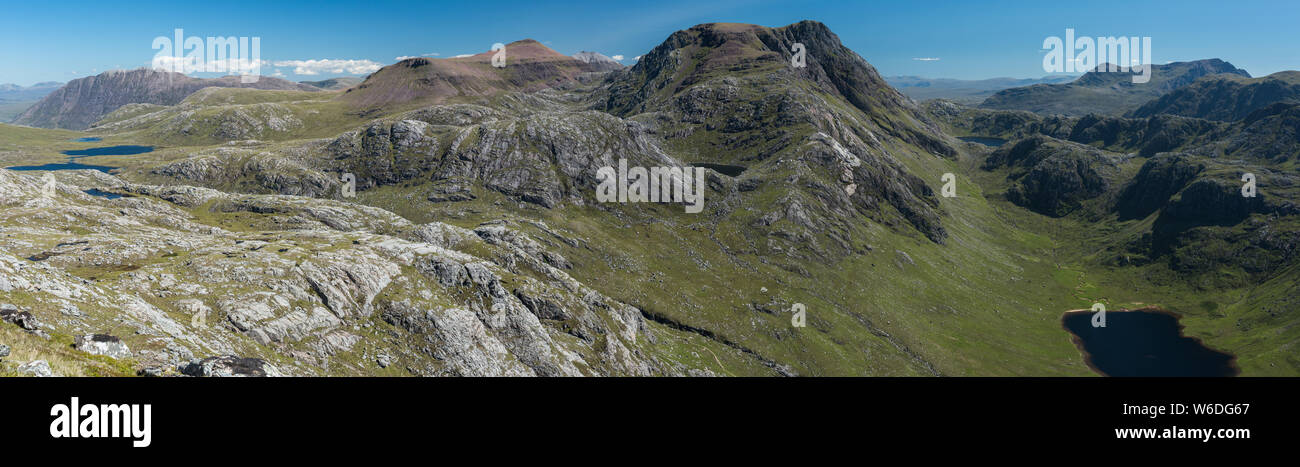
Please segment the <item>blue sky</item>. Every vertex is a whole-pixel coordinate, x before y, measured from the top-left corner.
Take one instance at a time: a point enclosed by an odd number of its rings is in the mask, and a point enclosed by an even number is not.
[[[806,18],[821,21],[884,74],[969,79],[1043,76],[1041,43],[1047,36],[1064,36],[1066,28],[1074,28],[1080,36],[1151,36],[1154,63],[1220,57],[1257,76],[1300,67],[1300,3],[1295,0],[1253,1],[970,1],[838,1],[694,0],[546,2],[535,1],[318,1],[124,2],[116,6],[100,1],[74,1],[8,3],[0,11],[0,83],[31,84],[42,81],[66,81],[112,69],[146,67],[154,57],[153,39],[183,27],[187,36],[260,36],[262,59],[288,65],[263,67],[263,74],[281,73],[290,80],[311,80],[350,75],[362,76],[366,69],[395,62],[397,56],[448,56],[485,51],[494,43],[532,37],[567,55],[586,49],[622,57],[628,65],[674,32],[702,22],[741,22],[780,27]],[[349,74],[331,71],[341,62],[327,62],[329,66],[292,66],[307,60],[352,60]]]

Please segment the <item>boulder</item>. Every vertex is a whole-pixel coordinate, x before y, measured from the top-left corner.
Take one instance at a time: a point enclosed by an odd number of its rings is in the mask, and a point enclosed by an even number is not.
[[[88,334],[75,337],[75,347],[79,350],[95,355],[102,355],[117,359],[128,359],[133,357],[132,353],[126,345],[120,338],[114,336],[103,334]]]
[[[0,306],[0,320],[14,324],[27,331],[37,331],[41,323],[29,312],[25,311],[20,311],[13,305],[7,304]]]
[[[284,376],[262,359],[254,358],[243,358],[231,355],[224,355],[197,360],[193,360],[187,364],[179,365],[178,370],[183,374],[198,377],[273,377]]]
[[[17,368],[17,372],[35,377],[53,377],[54,375],[51,368],[47,362],[43,360],[35,360],[22,365]]]

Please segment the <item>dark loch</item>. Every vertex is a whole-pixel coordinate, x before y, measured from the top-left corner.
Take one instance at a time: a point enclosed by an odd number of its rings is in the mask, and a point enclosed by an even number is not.
[[[1184,336],[1178,315],[1162,310],[1145,309],[1130,311],[1111,311],[1106,314],[1106,327],[1092,328],[1093,312],[1069,312],[1062,317],[1063,327],[1072,334],[1075,343],[1085,355],[1086,363],[1097,372],[1109,376],[1137,377],[1227,377],[1240,374],[1233,355],[1209,348],[1198,339]]]
[[[117,167],[83,164],[75,162],[69,162],[65,163],[54,163],[35,166],[17,166],[9,167],[6,169],[17,171],[47,171],[70,170],[97,170],[108,174],[110,170],[116,169]]]
[[[92,148],[81,150],[73,150],[63,151],[63,154],[70,156],[82,157],[112,155],[133,155],[151,152],[155,149],[151,146],[122,145],[120,146],[113,146]]]

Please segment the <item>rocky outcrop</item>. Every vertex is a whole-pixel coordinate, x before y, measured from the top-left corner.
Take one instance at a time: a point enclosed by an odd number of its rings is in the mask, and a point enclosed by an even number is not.
[[[130,350],[120,338],[114,336],[103,334],[86,334],[75,337],[74,345],[77,349],[94,355],[101,355],[117,359],[131,359],[133,355]]]
[[[1166,237],[1195,226],[1210,225],[1228,226],[1237,224],[1253,213],[1263,211],[1266,205],[1264,196],[1246,197],[1242,195],[1242,184],[1235,180],[1229,181],[1218,178],[1202,178],[1191,183],[1170,200],[1162,209],[1152,232],[1158,237]]]
[[[1206,168],[1204,164],[1195,162],[1191,156],[1179,154],[1164,154],[1150,159],[1142,165],[1141,169],[1121,192],[1115,208],[1123,220],[1144,218],[1162,208],[1172,196],[1180,191]]]
[[[324,147],[324,152],[343,166],[340,170],[357,174],[357,187],[361,190],[415,180],[431,182],[428,198],[435,201],[463,201],[476,198],[472,187],[482,187],[522,201],[552,208],[569,198],[593,197],[597,182],[595,177],[598,167],[617,164],[616,158],[628,159],[630,164],[645,166],[684,166],[664,154],[641,125],[602,113],[590,112],[544,112],[521,118],[502,118],[435,133],[431,124],[418,120],[373,123],[365,128],[339,137]],[[451,117],[429,111],[411,115],[444,121]]]
[[[1097,197],[1110,188],[1110,178],[1116,174],[1116,159],[1097,149],[1040,135],[1004,145],[989,155],[982,167],[986,170],[995,170],[1001,168],[1012,168],[1008,178],[1016,182],[1007,191],[1005,196],[1009,201],[1040,213],[1057,217],[1063,216],[1079,209],[1084,201]]]
[[[48,362],[41,360],[36,360],[17,366],[16,371],[20,374],[35,377],[51,377],[55,376]]]
[[[429,124],[418,120],[403,120],[395,122],[375,122],[363,129],[346,133],[333,140],[325,149],[337,159],[349,159],[348,170],[357,175],[357,189],[362,190],[381,185],[389,185],[413,179],[433,167],[437,167],[441,155],[437,138],[429,132]]]
[[[30,311],[21,311],[15,306],[11,304],[0,305],[0,320],[13,324],[26,331],[36,331],[40,329],[40,323]]]
[[[365,374],[384,368],[416,375],[639,375],[677,372],[660,366],[646,337],[648,329],[635,309],[590,290],[564,272],[572,266],[563,256],[516,229],[498,222],[472,230],[436,223],[417,226],[384,210],[342,202],[289,196],[234,195],[195,187],[131,185],[106,174],[76,178],[137,196],[106,200],[81,194],[79,189],[58,183],[58,196],[42,197],[40,181],[24,174],[0,170],[0,192],[3,197],[0,276],[10,291],[21,291],[25,301],[2,307],[5,319],[40,333],[42,328],[77,336],[76,349],[132,362],[141,373],[161,374],[160,367],[195,376]],[[93,229],[83,239],[44,244],[48,232],[65,232],[68,221]],[[259,226],[255,232],[232,231],[199,222],[199,218],[244,220]],[[40,261],[18,259],[7,252],[48,251]],[[135,330],[121,338],[94,333],[105,328]],[[87,277],[68,276],[64,269],[74,269]]]
[[[254,358],[242,358],[230,355],[225,355],[196,360],[190,362],[182,366],[178,367],[178,371],[185,375],[199,377],[273,377],[284,376],[263,360]]]

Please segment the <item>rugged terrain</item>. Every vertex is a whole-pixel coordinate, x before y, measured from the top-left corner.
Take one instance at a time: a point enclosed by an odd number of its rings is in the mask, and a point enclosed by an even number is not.
[[[1119,72],[1105,71],[1112,65],[1102,64],[1075,80],[1067,83],[1053,84],[1038,84],[999,91],[982,102],[978,107],[999,110],[1024,110],[1046,115],[1082,116],[1090,114],[1122,115],[1136,109],[1148,101],[1185,86],[1202,77],[1226,74],[1249,78],[1249,73],[1221,60],[1210,59],[1194,61],[1151,65],[1150,81],[1145,83],[1132,83],[1134,71],[1126,68]]]
[[[1157,305],[1182,313],[1187,332],[1236,355],[1245,375],[1299,374],[1294,288],[1296,106],[1279,100],[1233,122],[1182,116],[1054,116],[909,100],[820,23],[808,21],[777,28],[719,22],[677,31],[631,67],[607,67],[594,57],[566,57],[531,39],[507,45],[507,67],[492,67],[492,52],[456,59],[414,58],[388,66],[341,93],[207,87],[169,103],[128,102],[80,132],[0,126],[0,162],[11,165],[62,161],[60,150],[112,144],[154,144],[154,153],[91,159],[118,168],[112,173],[56,171],[53,187],[31,172],[0,171],[1,300],[13,312],[0,341],[13,340],[15,363],[46,360],[57,374],[514,375],[1092,375],[1061,325],[1061,313],[1103,302],[1113,309]],[[676,204],[601,203],[595,199],[596,170],[624,159],[632,166],[708,167],[704,212],[692,215]],[[1243,170],[1259,174],[1259,198],[1234,197]],[[1012,141],[994,150],[953,136],[1001,137]],[[807,49],[806,67],[791,65],[795,42]],[[947,173],[954,175],[954,197],[941,196]],[[84,194],[91,189],[123,196],[114,200]],[[100,136],[102,143],[70,142],[80,136]]]

